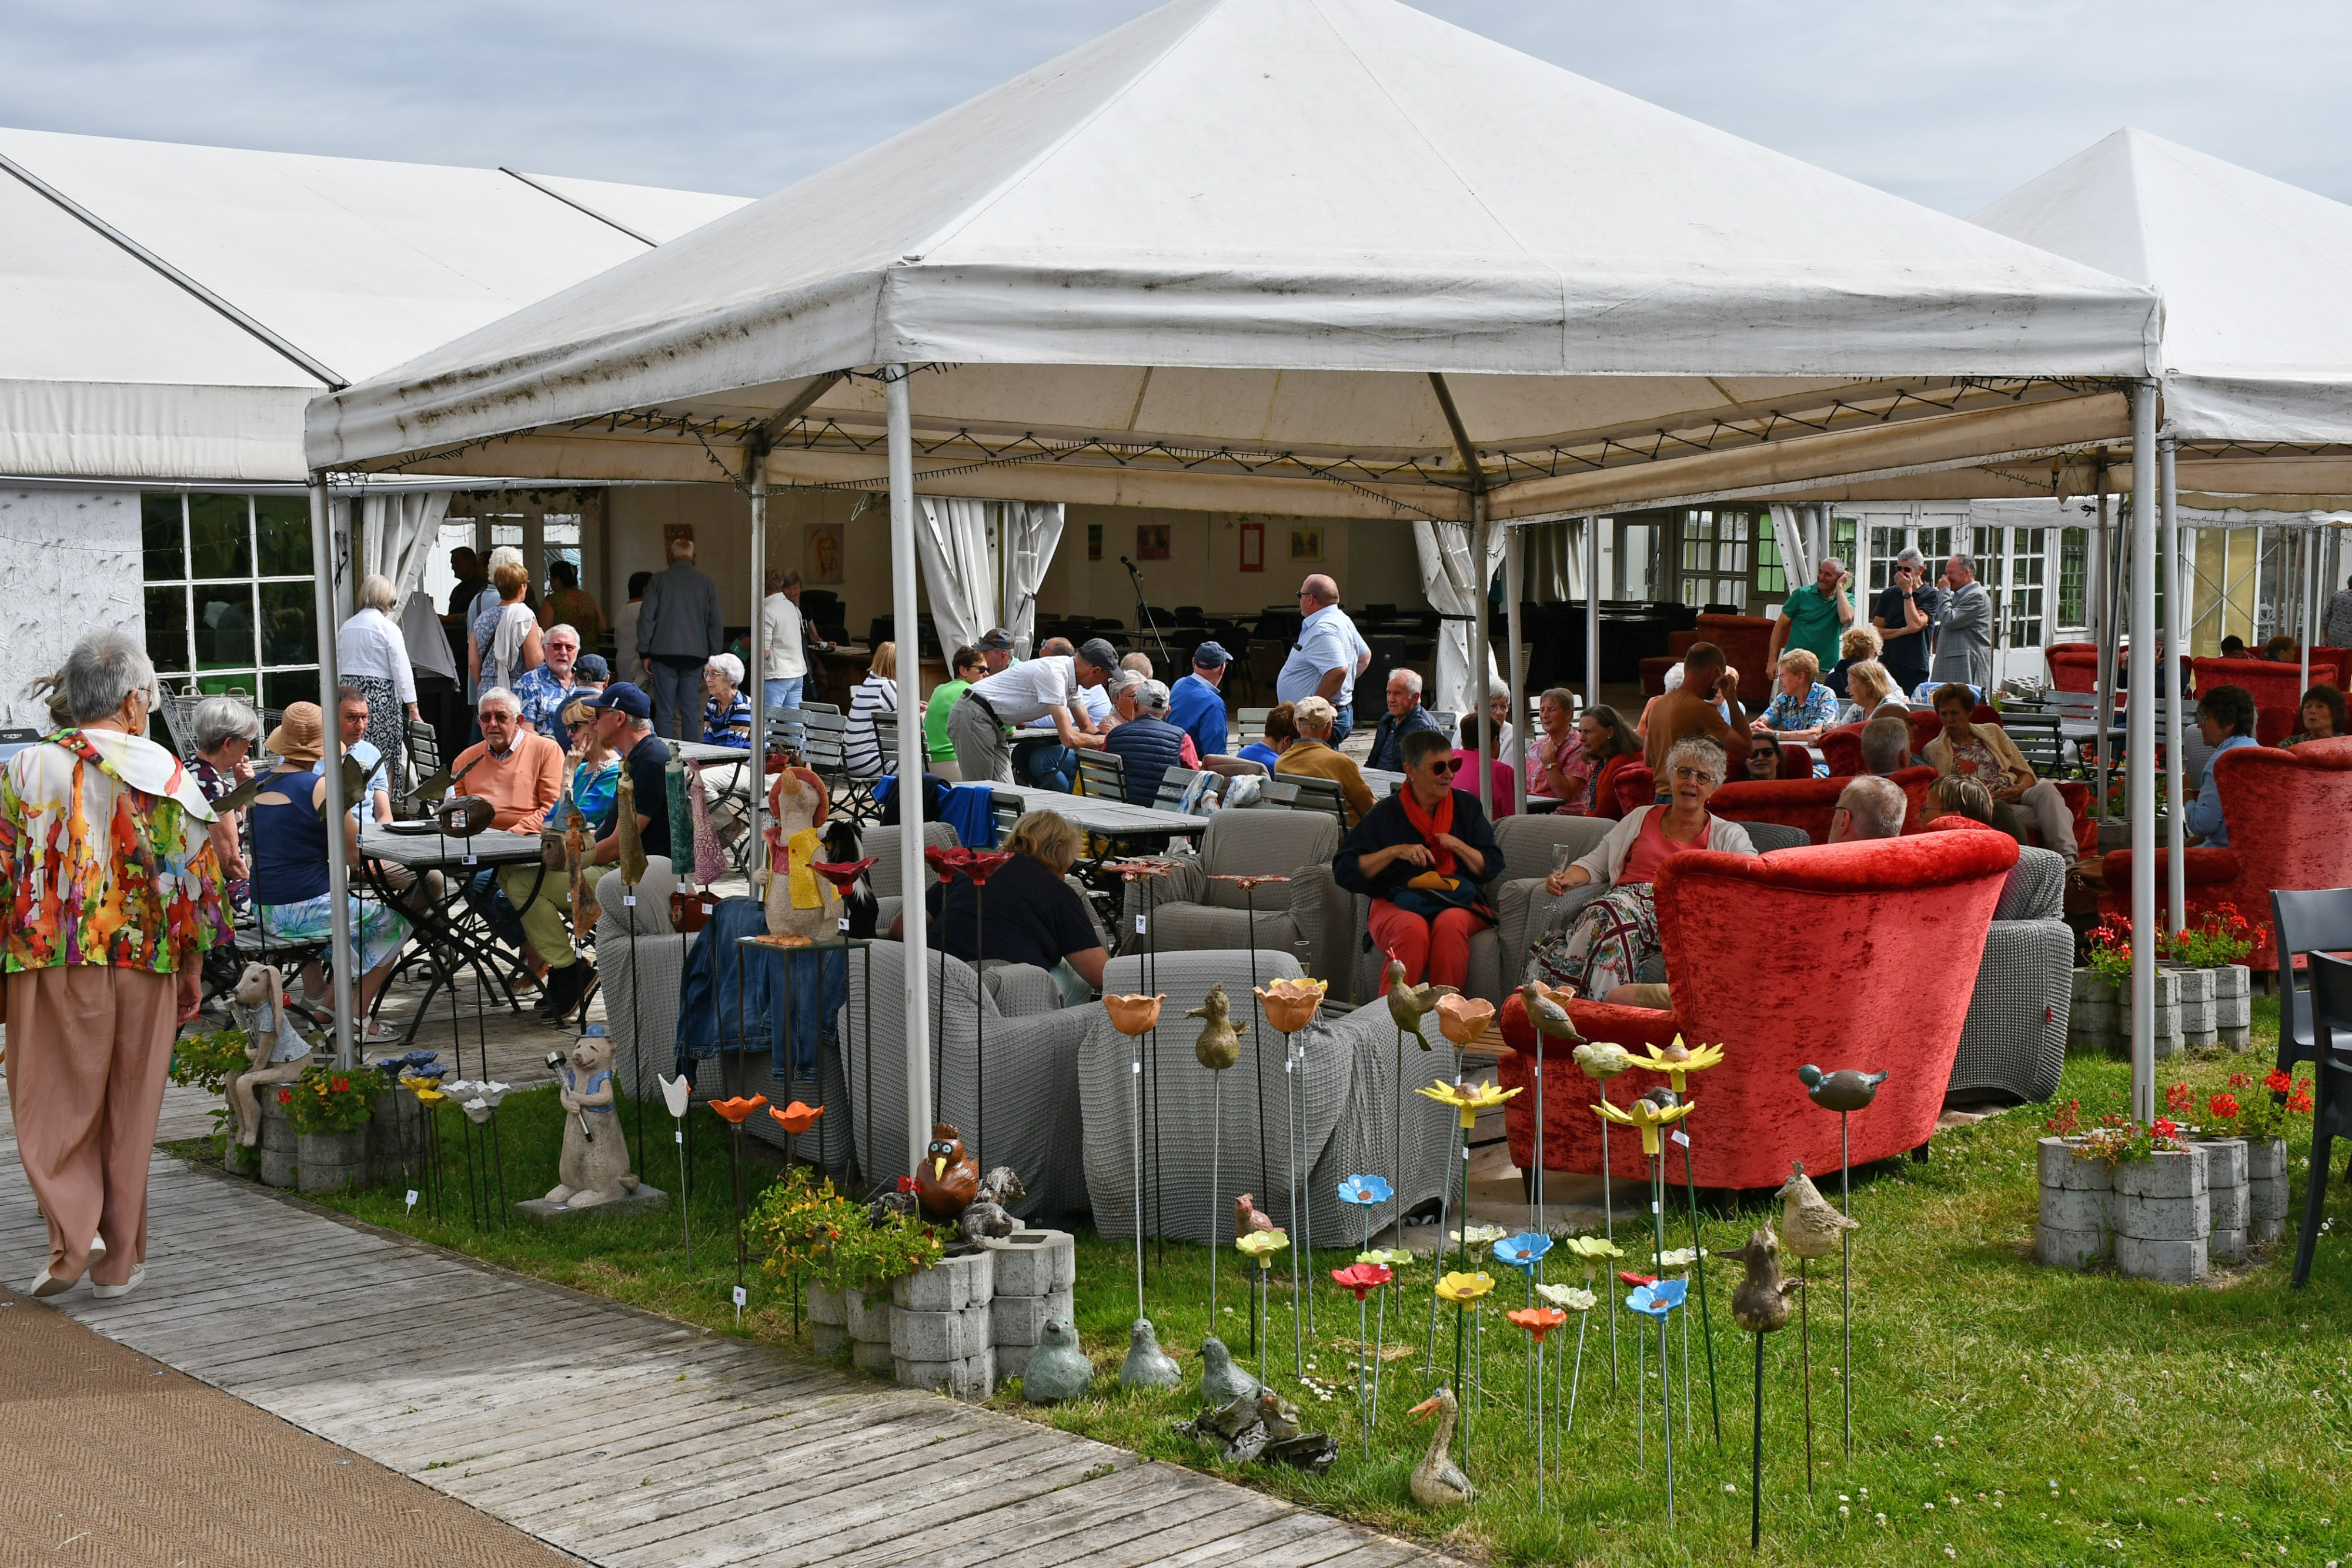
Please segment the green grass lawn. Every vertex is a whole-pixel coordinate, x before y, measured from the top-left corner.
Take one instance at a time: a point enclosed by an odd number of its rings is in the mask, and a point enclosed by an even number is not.
[[[1855,1563],[2329,1563],[2350,1559],[2352,1346],[2347,1236],[2324,1237],[2309,1289],[2287,1291],[2292,1240],[2196,1289],[2041,1269],[2030,1258],[2036,1204],[2033,1146],[2044,1112],[2030,1107],[1937,1136],[1929,1162],[1874,1167],[1856,1182],[1854,1458],[1842,1455],[1836,1265],[1813,1270],[1814,1484],[1808,1492],[1799,1339],[1795,1327],[1767,1341],[1764,1562]],[[1387,1363],[1378,1427],[1360,1432],[1354,1384],[1355,1301],[1327,1278],[1351,1252],[1318,1252],[1317,1335],[1294,1375],[1287,1255],[1277,1260],[1267,1343],[1269,1374],[1310,1424],[1340,1438],[1341,1459],[1327,1476],[1223,1464],[1171,1427],[1197,1409],[1196,1347],[1210,1327],[1206,1249],[1171,1245],[1150,1271],[1146,1307],[1192,1382],[1171,1393],[1132,1394],[1116,1385],[1136,1306],[1132,1244],[1079,1239],[1078,1327],[1103,1376],[1097,1397],[1048,1410],[1001,1391],[996,1406],[1276,1492],[1322,1510],[1501,1562],[1649,1563],[1747,1556],[1753,1340],[1727,1322],[1731,1266],[1710,1270],[1723,1446],[1713,1441],[1701,1323],[1690,1322],[1693,1408],[1683,1404],[1681,1319],[1672,1332],[1676,1525],[1668,1531],[1653,1337],[1646,1442],[1636,1448],[1633,1316],[1620,1318],[1622,1379],[1612,1394],[1606,1306],[1591,1314],[1573,1433],[1558,1448],[1539,1511],[1525,1416],[1525,1336],[1501,1316],[1527,1296],[1509,1270],[1484,1306],[1484,1394],[1455,1451],[1483,1494],[1474,1508],[1431,1515],[1410,1504],[1405,1480],[1428,1436],[1405,1410],[1452,1374],[1451,1311],[1443,1307],[1436,1370],[1422,1371],[1432,1282],[1426,1263],[1406,1270],[1388,1317],[1388,1343],[1410,1343],[1412,1355]],[[551,1229],[470,1225],[460,1188],[436,1221],[387,1189],[326,1199],[353,1217],[630,1304],[735,1333],[733,1231],[726,1147],[715,1119],[698,1111],[692,1266],[680,1245],[677,1212]],[[509,1197],[552,1186],[557,1117],[551,1091],[511,1097],[501,1113]],[[2202,1098],[2234,1071],[2266,1069],[2276,1008],[2258,998],[2254,1051],[2166,1063],[2161,1082],[2185,1081]],[[2128,1071],[2121,1061],[2074,1060],[2057,1097],[2080,1099],[2085,1121],[2127,1103]],[[793,1333],[789,1295],[755,1268],[740,1333],[782,1342]],[[1225,1249],[1216,1330],[1251,1366],[1244,1259]],[[669,1118],[655,1108],[646,1116],[654,1182],[677,1185]],[[1735,1248],[1767,1209],[1703,1218],[1709,1248]],[[1548,1365],[1564,1375],[1577,1346],[1575,1322],[1552,1338]],[[2294,1218],[2304,1192],[2302,1141],[2293,1145]],[[452,1176],[462,1180],[454,1117],[446,1117]],[[1669,1227],[1668,1246],[1689,1244],[1687,1214]],[[2339,1234],[2347,1204],[2331,1197]]]

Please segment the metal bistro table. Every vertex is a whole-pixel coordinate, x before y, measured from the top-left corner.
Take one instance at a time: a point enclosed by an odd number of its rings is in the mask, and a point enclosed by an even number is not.
[[[1054,811],[1086,832],[1118,839],[1194,837],[1207,831],[1209,818],[1134,805],[1127,802],[1037,789],[991,784],[994,796],[1014,799],[1022,811],[1042,810]]]
[[[792,956],[857,951],[863,954],[865,993],[863,1051],[866,1090],[854,1097],[866,1114],[866,1147],[872,1149],[872,1016],[871,949],[875,941],[843,935],[827,940],[790,943],[765,933],[738,937],[736,1043],[739,1064],[750,1040],[745,1017],[744,949],[751,948],[777,955],[782,961],[784,1019],[788,1038],[795,1021]],[[824,973],[820,957],[816,982],[819,989],[819,1033],[813,1088],[822,1106],[824,1089],[822,1052]],[[826,1117],[820,1115],[815,1125],[819,1135],[818,1163],[829,1175],[832,1170]],[[790,1069],[781,1080],[774,1074],[772,1053],[768,1074],[770,1082],[792,1083]],[[741,1086],[729,1086],[723,1059],[720,1064],[721,1087],[736,1094]],[[844,1169],[857,1166],[855,1140]],[[843,1073],[845,1084],[850,1081],[845,1063]]]
[[[468,838],[452,838],[429,819],[413,823],[367,826],[362,832],[360,848],[366,878],[376,895],[408,920],[433,976],[400,1041],[403,1050],[413,1043],[436,994],[446,985],[451,990],[455,1028],[456,983],[461,969],[469,967],[475,971],[479,996],[496,991],[517,1014],[522,1010],[502,970],[500,950],[487,937],[473,931],[459,910],[469,896],[471,881],[478,870],[529,862],[540,871],[518,915],[535,900],[545,877],[540,834],[491,829]],[[443,901],[401,899],[382,877],[378,862],[398,863],[422,876],[434,869],[451,873]],[[486,1033],[481,1045],[484,1073],[488,1073]]]

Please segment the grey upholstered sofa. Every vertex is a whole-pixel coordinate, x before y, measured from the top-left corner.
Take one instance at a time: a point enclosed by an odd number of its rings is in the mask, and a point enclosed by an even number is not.
[[[1155,951],[1247,950],[1252,944],[1251,896],[1234,883],[1211,880],[1217,875],[1278,874],[1291,879],[1255,889],[1255,944],[1257,949],[1295,955],[1302,938],[1307,946],[1307,972],[1331,982],[1334,999],[1349,1000],[1370,994],[1354,990],[1350,959],[1360,930],[1352,903],[1331,878],[1330,863],[1340,839],[1336,821],[1318,814],[1268,810],[1221,809],[1213,814],[1196,857],[1180,857],[1169,877],[1125,884],[1120,951],[1137,953],[1144,946],[1134,926],[1149,904]]]

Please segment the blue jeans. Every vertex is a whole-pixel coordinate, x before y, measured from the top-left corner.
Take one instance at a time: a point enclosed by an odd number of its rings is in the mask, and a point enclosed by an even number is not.
[[[1049,735],[1045,741],[1025,740],[1013,743],[1013,769],[1018,782],[1026,787],[1069,793],[1075,790],[1076,766],[1075,751],[1059,744],[1058,737]]]
[[[801,706],[805,676],[787,679],[770,679],[763,682],[762,702],[764,710],[772,710],[782,707],[797,708]]]
[[[699,742],[702,737],[702,716],[705,698],[700,668],[683,668],[647,658],[645,668],[651,684],[650,695],[654,703],[656,732],[667,738]]]
[[[1329,744],[1336,748],[1352,731],[1353,722],[1352,706],[1339,707],[1331,727]]]

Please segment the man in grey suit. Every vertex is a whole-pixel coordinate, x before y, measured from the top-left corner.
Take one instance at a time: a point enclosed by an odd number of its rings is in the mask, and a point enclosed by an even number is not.
[[[1935,616],[1936,641],[1928,684],[1960,683],[1975,687],[1981,700],[1991,684],[1994,612],[1990,595],[1976,577],[1972,556],[1956,552],[1948,562],[1945,581],[1948,596]]]
[[[702,736],[703,668],[709,658],[724,650],[723,624],[716,585],[694,565],[696,544],[689,536],[671,539],[667,550],[669,565],[646,584],[637,617],[636,648],[652,689],[657,733],[667,738],[699,742]]]

